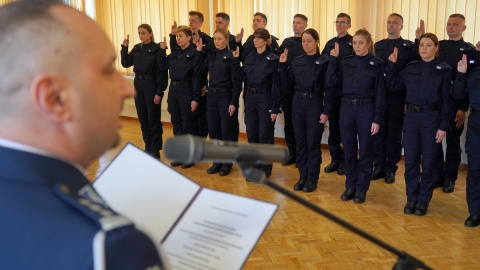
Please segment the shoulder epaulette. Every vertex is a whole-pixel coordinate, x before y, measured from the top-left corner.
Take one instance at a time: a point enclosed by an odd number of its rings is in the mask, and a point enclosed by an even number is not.
[[[369,62],[370,65],[377,66],[383,64],[384,62],[381,58],[374,56]]]
[[[435,68],[438,70],[452,70],[451,66],[444,62],[441,62],[437,64]]]
[[[327,63],[329,60],[328,56],[323,55],[319,55],[321,56],[314,62],[318,65],[321,65]]]
[[[271,54],[267,55],[266,59],[270,61],[275,61],[279,59],[279,56],[273,53],[269,53]]]
[[[404,40],[403,44],[401,44],[405,47],[414,47],[415,43],[409,40]]]
[[[411,61],[405,65],[407,66],[411,64],[417,63],[420,61],[418,60],[415,60]]]
[[[465,49],[470,50],[474,50],[476,49],[474,45],[472,43],[466,42],[465,41],[464,46],[461,46],[463,47],[459,49],[462,50],[462,49],[465,50]]]

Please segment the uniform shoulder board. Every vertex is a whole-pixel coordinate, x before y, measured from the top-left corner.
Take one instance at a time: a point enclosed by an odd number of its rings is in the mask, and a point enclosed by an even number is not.
[[[406,64],[407,66],[411,64],[414,64],[419,62],[419,60],[412,60],[414,61],[410,61],[410,62]]]
[[[459,49],[462,51],[469,51],[477,49],[475,47],[472,43],[466,42],[465,42],[464,46],[463,46]]]
[[[279,59],[279,56],[273,53],[268,54],[266,58],[268,59],[267,60],[271,61],[275,61]]]
[[[413,47],[414,47],[415,43],[409,40],[404,40],[403,44],[401,44],[405,47],[410,47],[408,48]]]
[[[278,40],[280,39],[276,37],[277,36],[271,35],[272,41],[272,42]]]
[[[369,63],[371,65],[376,66],[380,65],[384,63],[384,61],[378,57],[374,56],[374,58],[373,56]]]
[[[315,62],[315,64],[320,65],[327,63],[329,60],[328,56],[324,55],[320,55],[320,56]]]
[[[379,41],[378,41],[374,44],[376,48],[377,45],[383,45],[383,44],[386,40],[387,39],[383,39]]]
[[[452,68],[448,64],[444,62],[441,62],[437,64],[435,68],[438,70],[451,70]]]

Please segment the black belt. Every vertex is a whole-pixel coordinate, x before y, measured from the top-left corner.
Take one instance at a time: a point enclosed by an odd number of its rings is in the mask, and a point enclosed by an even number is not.
[[[319,98],[321,97],[320,93],[315,93],[301,92],[295,91],[294,93],[295,97],[302,99],[310,99]]]
[[[183,81],[174,81],[172,80],[170,84],[171,86],[178,87],[191,87],[192,85],[192,83],[191,82]]]
[[[150,75],[135,75],[135,79],[140,80],[153,80],[154,78],[154,76]]]
[[[252,94],[258,94],[269,93],[270,91],[270,89],[264,88],[249,88],[251,87],[247,88],[247,93]]]
[[[342,103],[348,104],[350,105],[359,106],[363,105],[370,104],[374,103],[374,99],[372,98],[356,99],[352,99],[343,97],[342,99]]]
[[[214,94],[217,93],[227,93],[232,91],[228,88],[208,88],[208,93]]]
[[[430,105],[424,106],[417,106],[409,104],[407,104],[407,109],[412,112],[419,113],[426,113],[435,111],[439,110],[439,105],[437,104]]]

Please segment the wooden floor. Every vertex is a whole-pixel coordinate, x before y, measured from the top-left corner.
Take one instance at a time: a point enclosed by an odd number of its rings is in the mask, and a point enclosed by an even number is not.
[[[302,197],[376,236],[400,250],[410,253],[434,269],[480,269],[480,227],[468,228],[463,225],[468,213],[465,198],[465,187],[466,169],[461,169],[454,193],[446,194],[439,189],[435,190],[427,215],[422,217],[403,214],[403,207],[406,202],[405,185],[403,180],[404,166],[402,160],[397,176],[397,182],[388,186],[382,180],[372,181],[365,204],[357,205],[351,201],[345,202],[340,200],[340,196],[344,189],[344,177],[336,174],[323,174],[323,167],[330,162],[329,150],[323,149],[323,162],[318,189],[311,193],[297,193]],[[359,237],[265,186],[246,182],[237,166],[228,177],[206,175],[206,171],[211,164],[202,162],[189,169],[177,169],[182,173],[205,187],[279,204],[279,209],[248,259],[244,269],[391,269],[397,258],[390,253]],[[274,164],[271,180],[291,190],[298,177],[298,173],[294,166],[283,167],[279,164]],[[123,128],[121,132],[123,143],[130,142],[142,148],[143,144],[137,119],[122,118]],[[94,179],[98,169],[107,164],[121,147],[111,151],[88,169],[88,178]],[[172,136],[172,127],[164,127],[164,139]],[[171,162],[162,156],[162,162]]]

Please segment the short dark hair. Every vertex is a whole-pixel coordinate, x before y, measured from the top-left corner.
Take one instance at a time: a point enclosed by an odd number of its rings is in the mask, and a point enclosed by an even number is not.
[[[260,38],[266,41],[267,43],[267,47],[266,45],[268,51],[272,52],[272,48],[270,44],[268,44],[268,41],[270,38],[271,37],[269,31],[263,28],[257,28],[254,32],[253,34],[254,38]]]
[[[301,14],[297,14],[292,18],[300,18],[307,22],[308,22],[308,19],[305,15]]]
[[[181,25],[176,28],[175,32],[182,32],[187,36],[193,36],[193,32],[192,31],[188,26],[184,25]]]
[[[404,19],[403,18],[400,14],[396,13],[392,13],[387,17],[395,16],[400,18],[403,24]]]
[[[337,18],[347,18],[348,20],[348,24],[351,24],[351,17],[346,13],[339,13],[337,16]]]
[[[255,16],[253,17],[258,16],[262,17],[265,21],[267,23],[268,22],[267,17],[265,14],[260,12],[257,12],[253,15]]]
[[[465,16],[461,14],[457,13],[450,15],[449,18],[461,18],[464,22],[465,20]]]
[[[216,17],[222,18],[224,20],[229,22],[230,21],[230,17],[227,13],[221,12],[220,12],[216,14]]]
[[[198,16],[199,20],[202,22],[204,21],[204,17],[202,13],[197,11],[189,11],[189,14],[187,15],[192,16],[196,16],[194,15]]]

